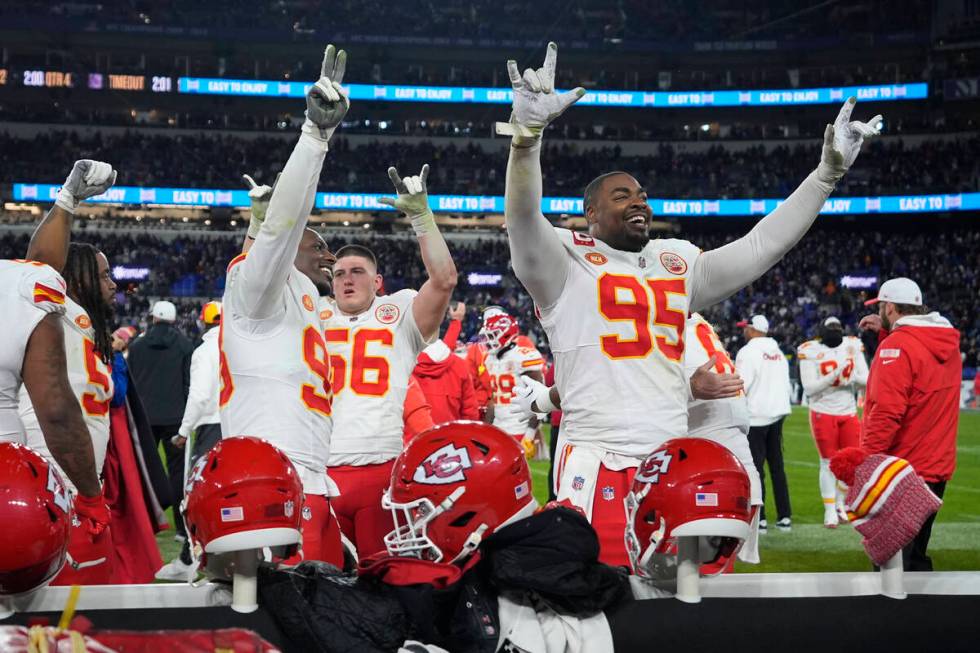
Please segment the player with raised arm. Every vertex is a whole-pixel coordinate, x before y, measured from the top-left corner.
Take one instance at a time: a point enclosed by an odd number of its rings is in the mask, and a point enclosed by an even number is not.
[[[350,244],[337,251],[333,272],[334,306],[325,308],[325,334],[333,373],[334,423],[329,462],[330,475],[340,488],[340,496],[333,504],[344,534],[353,541],[361,557],[384,550],[384,537],[390,528],[390,517],[381,507],[380,498],[391,477],[391,465],[403,449],[404,405],[410,379],[421,351],[436,338],[457,279],[457,271],[445,241],[439,231],[428,203],[426,184],[429,166],[424,164],[420,175],[401,178],[393,166],[387,170],[398,196],[381,201],[407,214],[415,231],[428,278],[418,291],[407,289],[388,295],[382,294],[383,282],[375,255],[368,248]]]
[[[517,320],[509,314],[503,313],[488,318],[482,332],[486,337],[487,354],[484,363],[489,378],[492,392],[488,414],[492,415],[492,424],[520,442],[529,458],[533,457],[536,447],[536,437],[539,421],[536,415],[527,416],[514,401],[519,380],[526,376],[543,383],[544,358],[534,345],[529,347],[518,343],[519,329]]]
[[[81,201],[104,192],[115,182],[116,172],[106,163],[84,160],[76,161],[53,206],[33,235],[24,261],[0,261],[0,318],[6,341],[0,352],[0,440],[30,445],[66,474],[74,500],[75,518],[71,530],[69,550],[70,562],[55,582],[105,583],[110,581],[110,569],[105,562],[110,514],[102,495],[99,475],[108,440],[108,405],[113,391],[108,364],[111,348],[106,317],[112,311],[106,306],[114,289],[105,257],[89,246],[69,246],[73,214]],[[67,510],[69,497],[56,497],[55,504]],[[49,491],[59,492],[60,483],[49,483]],[[70,285],[58,273],[66,267]],[[27,418],[26,430],[19,414]]]
[[[266,440],[284,452],[298,471],[306,497],[303,509],[303,557],[342,565],[343,559],[339,530],[330,510],[330,498],[338,493],[326,471],[332,424],[332,398],[329,363],[317,298],[330,290],[330,254],[321,236],[306,227],[329,140],[350,106],[346,91],[341,87],[346,63],[346,52],[327,46],[319,79],[306,95],[307,111],[299,139],[270,197],[264,222],[247,238],[247,252],[229,263],[219,337],[220,408],[222,433],[227,437],[249,434]]]
[[[847,491],[838,491],[837,481],[830,468],[830,460],[838,450],[860,445],[861,422],[857,416],[856,392],[867,384],[869,370],[861,340],[855,336],[843,336],[843,328],[838,318],[831,316],[822,321],[819,331],[819,339],[808,340],[800,345],[797,350],[801,382],[808,399],[810,428],[819,454],[819,486],[824,508],[823,526],[831,529],[836,528],[840,522],[848,523],[844,501]]]
[[[557,486],[559,499],[577,496],[600,535],[603,560],[617,564],[628,562],[621,536],[625,525],[621,502],[639,462],[661,442],[685,432],[690,388],[683,369],[685,325],[688,314],[722,300],[756,279],[779,261],[805,234],[836,184],[855,160],[864,139],[878,133],[878,116],[868,124],[849,120],[856,100],[847,100],[833,125],[826,126],[821,162],[802,184],[744,237],[708,253],[684,240],[648,238],[652,213],[645,189],[629,173],[612,172],[599,176],[584,189],[584,213],[590,229],[587,235],[553,227],[541,212],[542,189],[541,146],[543,129],[586,93],[582,88],[559,94],[553,89],[558,47],[550,42],[543,68],[520,73],[515,62],[506,64],[515,95],[509,123],[498,125],[498,131],[513,135],[506,180],[505,212],[513,269],[536,303],[556,361],[556,381],[562,398],[564,447],[559,456]],[[725,392],[696,398],[735,396],[741,384],[719,376],[717,385],[730,384]]]

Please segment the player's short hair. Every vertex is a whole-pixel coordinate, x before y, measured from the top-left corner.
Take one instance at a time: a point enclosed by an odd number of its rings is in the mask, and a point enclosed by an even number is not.
[[[349,244],[340,248],[335,254],[336,259],[339,261],[341,258],[355,256],[366,258],[371,261],[376,271],[378,268],[377,258],[372,250],[364,246],[356,244]]]
[[[623,171],[612,171],[600,175],[591,181],[585,188],[583,199],[583,211],[594,204],[597,195],[605,180],[612,176],[619,175],[625,175],[632,176]]]
[[[923,305],[918,305],[894,303],[896,312],[902,315],[924,315],[928,313],[927,307]]]

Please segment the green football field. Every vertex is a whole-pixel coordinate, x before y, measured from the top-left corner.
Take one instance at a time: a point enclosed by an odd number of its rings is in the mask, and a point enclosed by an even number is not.
[[[818,489],[818,459],[807,421],[807,408],[796,408],[784,425],[784,455],[793,511],[793,529],[789,532],[781,532],[774,528],[760,538],[761,565],[738,565],[737,572],[795,572],[866,571],[870,564],[860,544],[860,537],[849,525],[833,530],[822,527],[823,508]],[[963,411],[960,418],[957,470],[946,489],[943,506],[938,515],[930,542],[929,551],[937,571],[962,570],[980,570],[980,412]],[[547,462],[531,462],[535,494],[541,504],[547,499]],[[173,538],[173,531],[169,530],[159,534],[157,539],[164,562],[172,559],[180,548]],[[771,500],[771,492],[767,492],[767,513],[775,515],[775,508]]]

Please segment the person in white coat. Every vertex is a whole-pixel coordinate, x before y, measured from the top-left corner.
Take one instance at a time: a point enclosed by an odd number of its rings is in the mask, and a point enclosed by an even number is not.
[[[749,442],[755,464],[762,480],[763,503],[765,495],[765,475],[763,465],[768,463],[777,512],[776,527],[783,531],[791,530],[791,507],[788,486],[784,469],[782,451],[782,425],[785,418],[790,412],[790,383],[788,362],[775,340],[768,336],[770,324],[765,316],[754,315],[750,320],[739,322],[736,326],[742,327],[746,343],[739,351],[736,357],[735,366],[744,383],[750,418]],[[767,532],[765,508],[763,504],[759,523],[760,532]]]
[[[204,303],[199,318],[205,330],[202,336],[202,342],[192,354],[190,369],[190,384],[184,412],[178,432],[171,440],[173,444],[189,453],[189,460],[185,460],[185,470],[190,470],[197,459],[204,455],[222,439],[219,408],[219,331],[221,316],[221,303],[217,301]],[[186,539],[179,557],[162,567],[155,577],[162,580],[187,580],[197,572],[190,554],[189,546]],[[191,450],[186,450],[187,442],[194,433],[194,440]]]

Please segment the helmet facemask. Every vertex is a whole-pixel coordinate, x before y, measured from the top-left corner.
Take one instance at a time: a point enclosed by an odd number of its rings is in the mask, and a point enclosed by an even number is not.
[[[453,563],[468,556],[477,549],[488,526],[482,523],[470,533],[459,552],[450,560],[444,560],[445,555],[453,552],[445,552],[428,536],[428,526],[439,517],[449,511],[466,491],[466,487],[458,487],[436,507],[428,497],[423,497],[407,503],[395,503],[391,501],[390,488],[386,490],[382,498],[382,507],[392,513],[394,529],[385,536],[384,541],[388,555],[400,557],[411,557],[432,562],[442,562]]]

